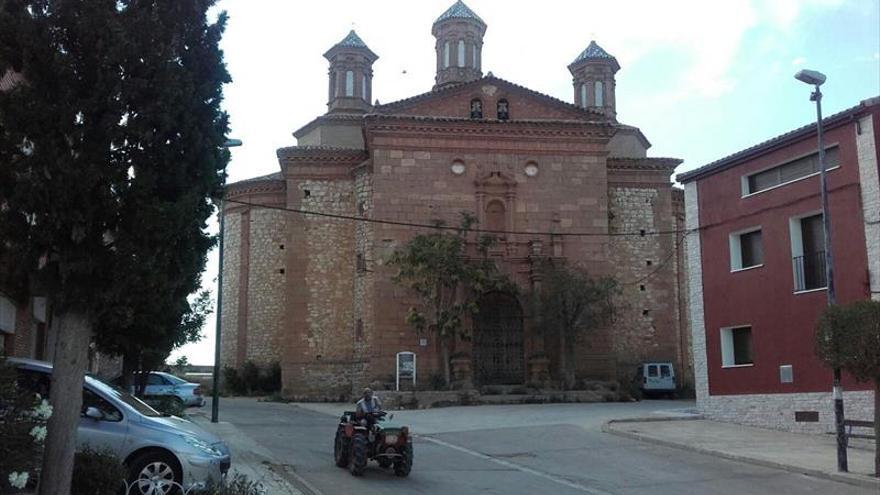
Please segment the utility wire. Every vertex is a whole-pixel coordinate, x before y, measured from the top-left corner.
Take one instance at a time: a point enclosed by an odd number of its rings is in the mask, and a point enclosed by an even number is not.
[[[461,231],[461,227],[438,224],[428,224],[379,219],[340,214],[322,212],[255,203],[240,200],[224,199],[228,203],[233,203],[247,206],[288,212],[292,213],[368,223],[440,230]],[[664,235],[687,234],[692,230],[643,231],[635,232],[610,232],[606,233],[596,232],[558,232],[536,231],[520,231],[470,228],[470,232],[489,234],[524,235],[541,236],[539,235],[566,237],[618,237],[622,236],[631,237],[642,237]]]

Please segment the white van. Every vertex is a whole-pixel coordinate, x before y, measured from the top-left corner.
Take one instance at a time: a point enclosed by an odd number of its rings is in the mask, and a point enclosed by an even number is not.
[[[676,389],[675,374],[673,366],[671,362],[647,362],[640,365],[637,370],[635,379],[641,392],[645,397],[664,395],[674,396]]]

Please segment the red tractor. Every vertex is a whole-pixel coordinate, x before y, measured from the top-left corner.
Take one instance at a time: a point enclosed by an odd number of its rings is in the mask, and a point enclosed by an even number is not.
[[[395,475],[402,477],[409,476],[413,461],[413,448],[412,439],[408,427],[392,424],[393,414],[386,419],[386,412],[356,414],[352,411],[345,411],[341,417],[334,440],[334,460],[338,467],[348,467],[353,476],[362,476],[369,460],[375,460],[383,468],[393,467]]]

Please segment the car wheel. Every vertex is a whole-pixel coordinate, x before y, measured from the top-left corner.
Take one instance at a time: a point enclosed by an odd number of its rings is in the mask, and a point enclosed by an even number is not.
[[[394,464],[394,474],[400,477],[405,477],[409,475],[411,471],[413,460],[413,448],[412,444],[408,444],[402,451],[402,457],[397,459]]]
[[[363,434],[357,434],[352,438],[351,447],[351,458],[349,466],[349,469],[352,475],[357,476],[362,476],[366,467],[367,461],[367,440]]]
[[[182,473],[176,458],[168,452],[146,452],[133,459],[129,465],[128,493],[132,495],[169,495],[179,493],[180,484],[182,480]]]
[[[340,430],[338,430],[334,442],[334,459],[336,466],[343,468],[348,467],[350,460],[350,440],[344,436],[344,433]]]

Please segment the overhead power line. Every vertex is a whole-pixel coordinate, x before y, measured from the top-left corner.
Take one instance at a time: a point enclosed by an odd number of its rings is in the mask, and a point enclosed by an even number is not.
[[[441,224],[429,224],[363,217],[351,215],[339,214],[262,204],[238,200],[226,199],[225,202],[238,204],[251,207],[275,210],[304,215],[367,223],[408,227],[426,229],[460,231],[460,227]],[[489,234],[519,235],[571,237],[643,237],[665,235],[687,234],[693,230],[684,229],[659,231],[641,230],[637,232],[565,232],[531,231],[501,230],[492,229],[470,228],[470,232]]]

